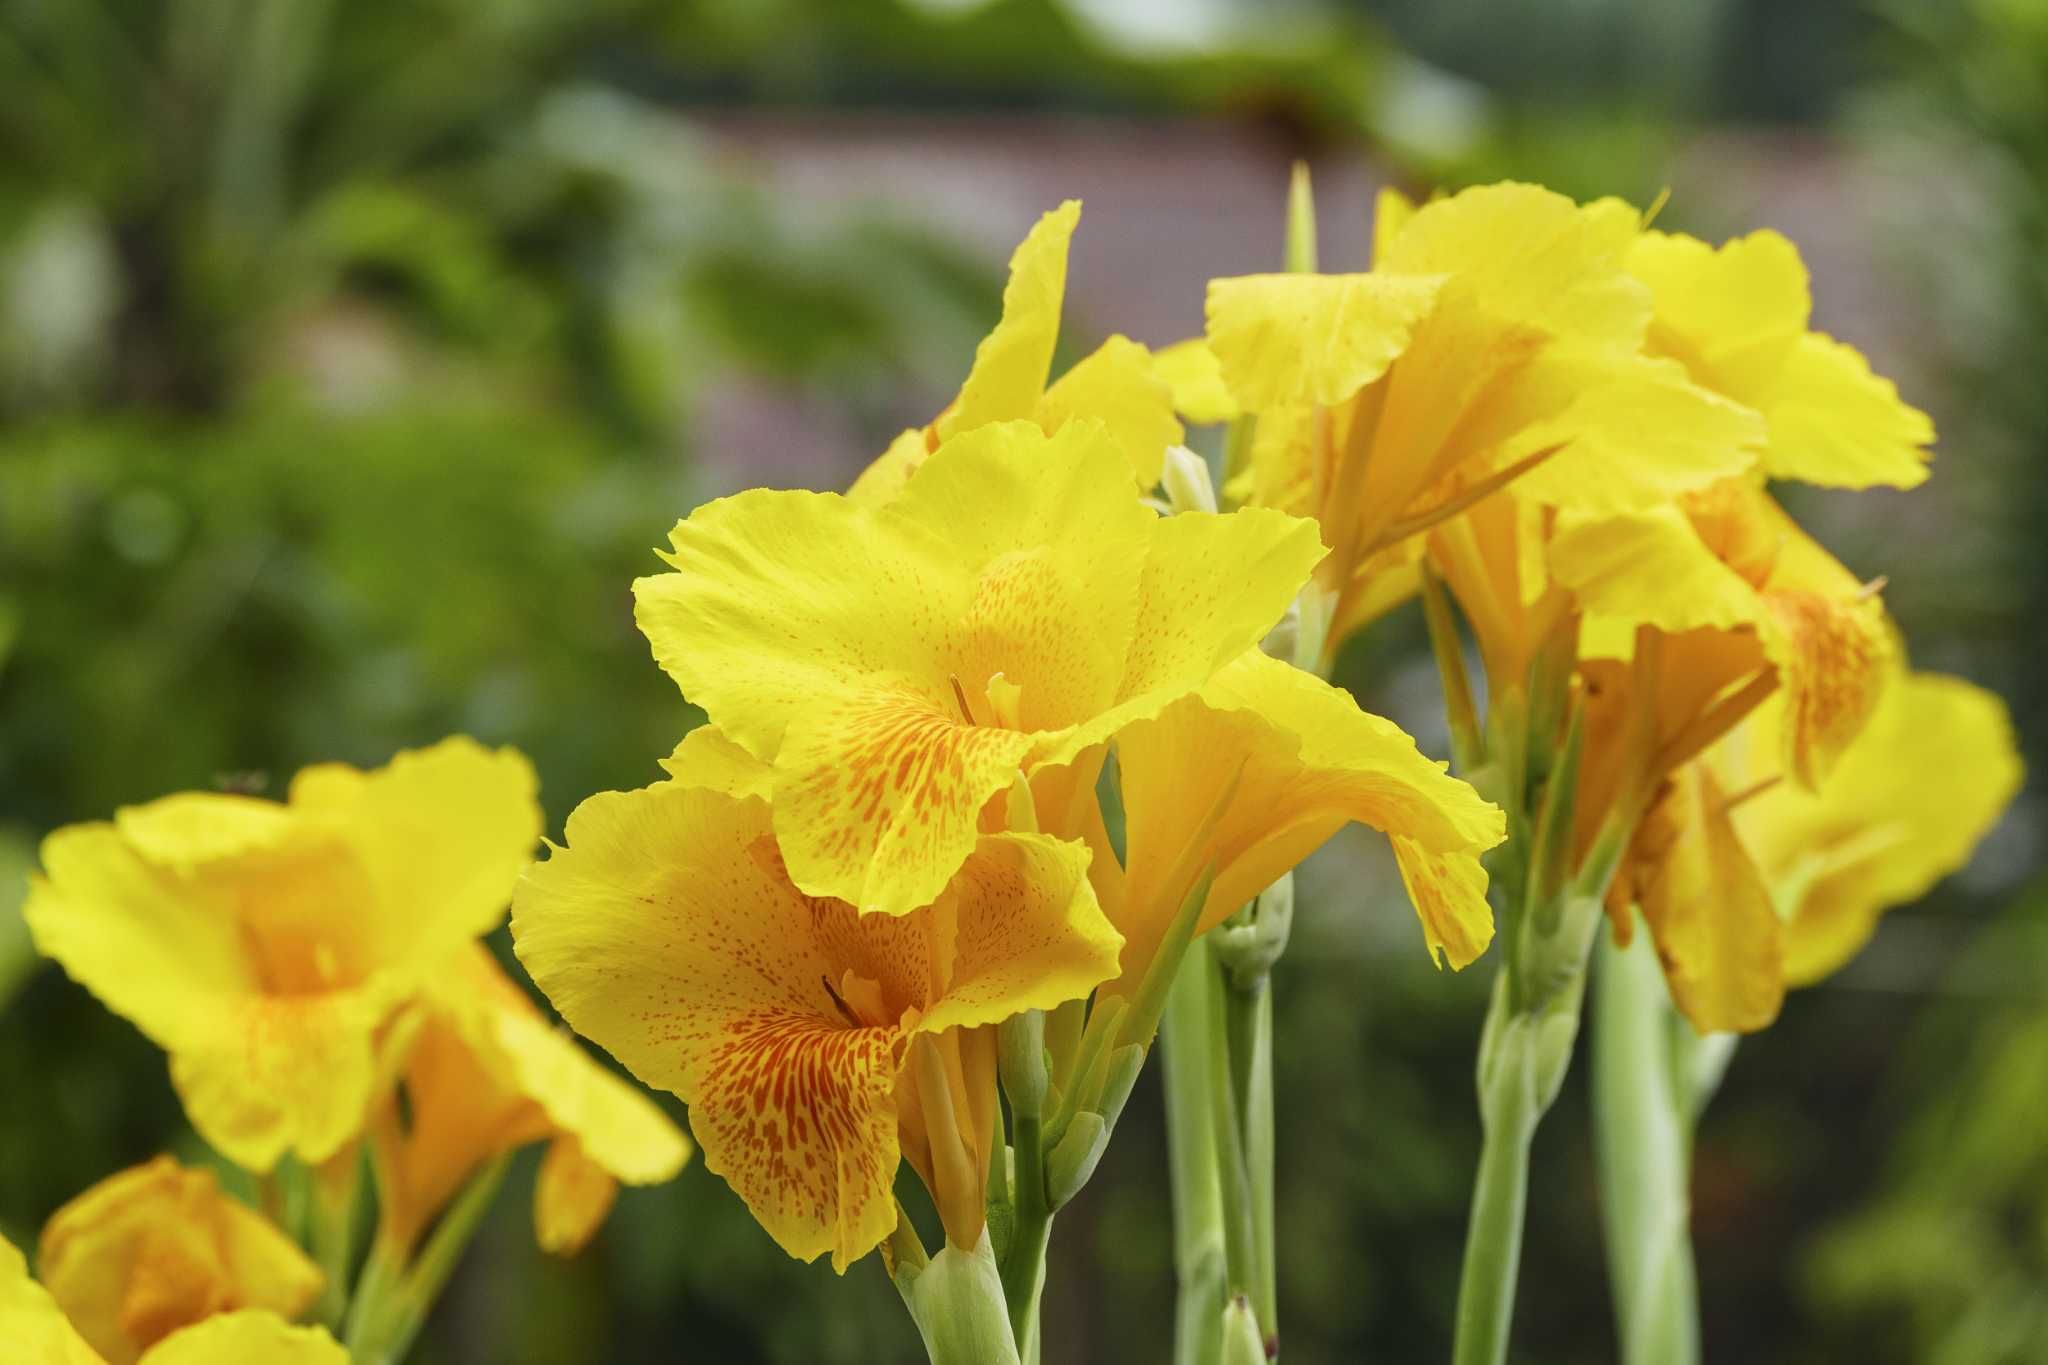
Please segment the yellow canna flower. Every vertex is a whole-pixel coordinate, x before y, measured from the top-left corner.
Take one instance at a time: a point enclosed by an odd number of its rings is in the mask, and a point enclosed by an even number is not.
[[[1644,817],[1610,889],[1608,906],[1617,941],[1626,946],[1634,933],[1628,905],[1638,905],[1655,942],[1673,1002],[1700,1032],[1752,1032],[1768,1026],[1778,1016],[1784,993],[1784,933],[1768,887],[1737,835],[1730,816],[1734,805],[1748,794],[1726,790],[1710,765],[1696,761],[1678,769]]]
[[[1997,696],[1959,678],[1910,671],[1892,682],[1870,723],[1818,790],[1809,792],[1782,783],[1757,789],[1774,775],[1779,746],[1773,732],[1785,724],[1783,704],[1770,703],[1707,757],[1728,785],[1759,793],[1734,809],[1734,825],[1768,885],[1786,928],[1786,975],[1790,985],[1808,985],[1841,966],[1869,939],[1883,910],[1918,899],[1943,877],[1961,867],[2020,789],[2022,767],[2006,706]]]
[[[43,1228],[39,1257],[40,1277],[50,1296],[82,1338],[112,1365],[130,1365],[172,1332],[218,1314],[246,1308],[265,1310],[289,1319],[308,1307],[320,1291],[323,1275],[284,1234],[253,1210],[223,1193],[211,1171],[184,1168],[167,1155],[107,1178],[60,1208]]]
[[[1104,900],[1126,940],[1118,988],[1133,992],[1144,977],[1187,887],[1171,884],[1190,846],[1210,830],[1198,860],[1215,860],[1215,876],[1195,932],[1209,930],[1282,876],[1348,822],[1358,821],[1387,833],[1432,954],[1459,969],[1480,956],[1494,929],[1479,854],[1504,839],[1504,814],[1417,750],[1413,740],[1393,723],[1360,710],[1349,694],[1294,666],[1252,650],[1215,675],[1201,691],[1124,730],[1116,746],[1125,818],[1126,856],[1120,890]]]
[[[1414,558],[1388,553],[1509,481],[1532,502],[1588,512],[1638,511],[1753,467],[1764,430],[1754,412],[1691,383],[1679,363],[1642,353],[1651,314],[1650,291],[1624,269],[1640,223],[1635,210],[1611,200],[1583,206],[1535,186],[1506,184],[1475,188],[1415,209],[1397,196],[1381,196],[1382,229],[1372,271],[1356,275],[1275,274],[1211,281],[1206,342],[1239,409],[1258,418],[1249,461],[1227,490],[1238,500],[1316,517],[1332,552],[1318,576],[1333,601],[1331,642],[1398,597],[1374,580]]]
[[[48,1289],[31,1279],[21,1251],[0,1237],[0,1337],[9,1361],[35,1365],[221,1365],[225,1362],[262,1362],[266,1365],[347,1365],[348,1355],[322,1328],[290,1326],[284,1318],[301,1310],[319,1290],[321,1275],[283,1235],[253,1212],[223,1195],[209,1173],[181,1169],[167,1157],[106,1179],[58,1211],[44,1230],[41,1262]]]
[[[1807,328],[1812,308],[1807,272],[1794,243],[1765,229],[1715,248],[1688,236],[1646,230],[1629,250],[1628,269],[1652,288],[1656,308],[1649,335],[1652,350],[1683,362],[1694,381],[1758,411],[1770,427],[1760,466],[1768,477],[1852,488],[1916,485],[1925,479],[1934,426],[1925,414],[1901,401],[1893,383],[1874,374],[1856,349]]]
[[[1787,700],[1772,697],[1704,755],[1681,770],[1638,834],[1623,875],[1657,942],[1675,1002],[1700,1031],[1754,1031],[1772,1022],[1787,987],[1810,984],[1836,969],[1868,941],[1883,910],[1919,898],[1943,876],[1961,866],[2020,788],[2021,765],[2006,708],[1996,696],[1961,680],[1936,674],[1907,673],[1891,681],[1871,722],[1816,791],[1782,781]]]
[[[766,803],[684,780],[587,799],[568,820],[567,844],[528,872],[514,900],[513,933],[522,962],[572,1026],[610,1051],[643,1081],[683,1097],[708,1167],[726,1179],[785,1251],[806,1261],[828,1251],[840,1272],[890,1235],[899,1214],[890,1190],[901,1157],[908,1157],[934,1195],[951,1245],[971,1251],[982,1235],[987,1172],[998,1141],[993,1025],[1016,1013],[1083,997],[1115,971],[1120,941],[1089,891],[1086,849],[1036,834],[981,834],[934,902],[900,915],[865,915],[846,902],[803,894],[781,865]]]
[[[1733,480],[1650,512],[1573,523],[1562,518],[1548,549],[1549,571],[1570,590],[1588,620],[1583,656],[1627,657],[1644,628],[1665,637],[1658,682],[1633,690],[1637,703],[1657,709],[1656,747],[1631,754],[1637,769],[1626,777],[1638,792],[1714,740],[1775,686],[1786,694],[1785,773],[1802,787],[1813,788],[1869,720],[1896,655],[1891,629],[1877,595],[1802,531],[1758,484]],[[1618,664],[1603,670],[1611,682],[1593,715],[1613,714],[1616,724],[1589,733],[1613,744],[1588,743],[1595,765],[1623,758]]]
[[[968,376],[955,400],[927,427],[905,431],[855,481],[848,496],[861,501],[886,501],[896,495],[922,462],[948,438],[993,422],[1031,421],[1050,436],[1075,417],[1103,422],[1110,440],[1123,452],[1139,489],[1149,489],[1159,482],[1166,448],[1180,442],[1186,433],[1175,415],[1171,380],[1155,372],[1154,358],[1145,346],[1116,334],[1048,386],[1050,367],[1059,337],[1069,245],[1080,216],[1080,202],[1070,200],[1042,217],[1013,254],[999,324],[981,343]]]
[[[774,766],[773,827],[792,880],[802,891],[897,915],[934,902],[976,844],[981,810],[1018,775],[1086,767],[1118,730],[1198,688],[1276,623],[1323,552],[1312,524],[1268,510],[1158,518],[1134,496],[1122,457],[1099,424],[1074,422],[1050,436],[1028,423],[991,423],[948,441],[888,504],[862,504],[831,494],[752,491],[702,507],[672,531],[671,572],[636,581],[637,617],[659,661],[732,743]]]
[[[323,1162],[360,1134],[395,1039],[388,1022],[454,952],[497,924],[540,830],[533,771],[522,755],[453,738],[367,773],[338,763],[307,768],[293,780],[287,803],[214,793],[187,793],[119,811],[113,821],[71,826],[49,835],[23,912],[39,948],[170,1054],[171,1075],[194,1125],[212,1145],[245,1167],[268,1171],[287,1150],[309,1163]]]
[[[534,1199],[537,1239],[545,1251],[571,1255],[589,1240],[611,1208],[618,1182],[652,1185],[672,1178],[690,1155],[687,1139],[645,1097],[593,1061],[564,1033],[552,1027],[479,942],[455,954],[430,986],[399,1084],[405,1103],[395,1093],[384,1103],[370,1128],[380,1199],[380,1236],[402,1260],[425,1227],[484,1165],[499,1155],[533,1141],[549,1141]]]
[[[260,1362],[264,1365],[349,1365],[349,1355],[323,1328],[293,1326],[269,1311],[248,1309],[224,1312],[172,1332],[138,1356],[108,1358],[95,1351],[69,1322],[45,1290],[29,1277],[24,1257],[6,1238],[0,1238],[0,1340],[10,1349],[8,1359],[28,1365],[118,1365],[127,1360],[139,1365],[224,1365],[229,1362]]]

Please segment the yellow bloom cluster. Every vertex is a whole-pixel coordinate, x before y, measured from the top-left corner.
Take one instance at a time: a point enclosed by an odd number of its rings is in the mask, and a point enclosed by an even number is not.
[[[1496,717],[1520,733],[1491,743],[1511,821],[1576,708],[1582,728],[1570,869],[1605,870],[1618,842],[1628,850],[1607,897],[1622,937],[1638,904],[1657,939],[1677,1002],[1702,1030],[1755,1030],[1774,1018],[1784,985],[1853,950],[1882,906],[1910,897],[1963,858],[2013,794],[2018,765],[1996,701],[1954,683],[1907,676],[1875,582],[1862,582],[1796,526],[1764,486],[1775,478],[1853,489],[1924,481],[1933,425],[1851,348],[1811,329],[1807,274],[1792,243],[1768,230],[1720,246],[1649,229],[1636,209],[1609,199],[1583,206],[1531,185],[1476,187],[1419,207],[1390,191],[1380,198],[1371,272],[1255,276],[1212,283],[1206,337],[1174,349],[1166,374],[1184,413],[1256,423],[1231,489],[1247,503],[1314,514],[1332,551],[1317,573],[1331,614],[1329,644],[1440,576],[1478,637]],[[1956,743],[1946,766],[1973,776],[1922,837],[1900,779],[1935,726]],[[1749,732],[1741,781],[1716,775],[1738,727]],[[1825,912],[1803,909],[1817,878],[1832,893]],[[1817,828],[1847,864],[1829,876]],[[1856,784],[1828,780],[1842,763],[1856,768]],[[1823,953],[1801,945],[1824,932],[1835,946]],[[1875,786],[1907,806],[1861,799]]]
[[[222,1154],[255,1174],[301,1173],[342,1203],[335,1217],[346,1227],[361,1153],[368,1150],[378,1192],[377,1257],[399,1267],[459,1192],[504,1153],[533,1141],[549,1142],[535,1198],[536,1236],[545,1249],[568,1254],[588,1240],[609,1209],[617,1184],[666,1181],[689,1156],[688,1140],[650,1101],[553,1028],[480,942],[505,916],[513,885],[539,839],[540,816],[531,766],[519,754],[453,738],[368,772],[333,763],[301,770],[283,802],[206,791],[175,795],[49,835],[24,911],[38,947],[168,1052],[172,1079],[194,1128]],[[288,1317],[308,1308],[323,1279],[281,1233],[214,1190],[210,1178],[158,1163],[109,1181],[53,1219],[42,1247],[42,1280],[93,1349],[120,1365],[166,1330],[250,1304]],[[220,1345],[176,1359],[272,1359]],[[221,1325],[211,1331],[261,1333],[271,1327]]]
[[[570,820],[567,846],[527,876],[516,897],[513,924],[519,957],[568,1020],[649,1082],[685,1097],[706,1156],[791,1254],[846,1265],[889,1237],[899,1216],[889,1188],[901,1153],[932,1190],[952,1246],[970,1251],[981,1238],[991,1156],[999,1150],[995,1024],[1090,999],[1101,1047],[1150,1043],[1143,986],[1172,969],[1176,916],[1198,884],[1208,888],[1177,941],[1217,924],[1351,820],[1386,831],[1433,950],[1460,967],[1482,952],[1492,931],[1478,855],[1503,837],[1502,815],[1344,692],[1258,650],[1326,554],[1314,522],[1274,508],[1162,516],[1144,500],[1183,432],[1149,354],[1119,337],[1047,386],[1076,204],[1048,213],[1015,254],[1001,322],[982,344],[962,393],[931,426],[901,437],[844,495],[755,491],[707,505],[674,527],[666,572],[637,582],[638,619],[660,663],[710,718],[668,761],[669,782],[590,800]],[[1072,1048],[1052,1048],[1054,1089],[1069,1096],[1089,1081]],[[1123,847],[1111,836],[1098,795],[1111,748]]]
[[[557,1031],[483,943],[507,912],[518,959],[568,1023],[649,1085],[681,1096],[706,1159],[789,1254],[845,1267],[882,1246],[938,1359],[1029,1359],[1048,1218],[1093,1171],[1196,937],[1231,921],[1217,954],[1285,934],[1249,908],[1348,823],[1383,832],[1434,961],[1461,969],[1487,951],[1501,905],[1506,967],[1481,1061],[1482,1109],[1522,1152],[1568,1061],[1593,926],[1654,935],[1674,1003],[1702,1031],[1754,1030],[1867,939],[1879,914],[1962,863],[2018,787],[2018,761],[2001,704],[1961,681],[1910,672],[1878,593],[1793,523],[1768,483],[1909,487],[1925,478],[1932,425],[1850,348],[1810,329],[1807,274],[1788,241],[1765,231],[1719,247],[1651,229],[1637,209],[1503,183],[1420,204],[1382,194],[1368,272],[1255,274],[1210,283],[1205,334],[1156,353],[1118,335],[1053,380],[1076,202],[1045,214],[1013,255],[1001,316],[945,410],[894,440],[844,494],[753,490],[696,509],[633,593],[653,657],[708,719],[665,758],[666,781],[584,800],[542,862],[533,771],[520,755],[453,738],[369,772],[330,763],[298,773],[284,802],[187,792],[50,835],[25,910],[38,946],[161,1047],[194,1128],[250,1173],[306,1179],[340,1239],[309,1261],[286,1233],[167,1158],[115,1177],[62,1209],[43,1234],[39,1285],[0,1243],[0,1333],[52,1361],[346,1360],[308,1312],[338,1323],[358,1164],[374,1171],[379,1215],[348,1338],[401,1352],[450,1257],[431,1240],[469,1225],[512,1148],[546,1141],[534,1205],[540,1245],[566,1254],[591,1238],[622,1183],[666,1181],[692,1149],[659,1109]],[[1323,677],[1346,636],[1420,592],[1437,646],[1460,777]],[[928,1258],[892,1192],[905,1161],[933,1196],[952,1267],[916,1285]],[[1255,1350],[1275,1351],[1269,1245],[1258,1300],[1234,1305]],[[1220,500],[1182,424],[1229,423]],[[1488,682],[1483,722],[1463,665],[1451,601],[1475,637]],[[1255,1141],[1245,1095],[1224,1095],[1219,1141]],[[973,1303],[1013,1297],[993,1355]],[[1222,1067],[1261,1005],[1240,985]]]
[[[322,1274],[281,1231],[252,1210],[226,1196],[210,1174],[160,1159],[110,1177],[58,1210],[44,1228],[40,1253],[42,1284],[30,1279],[22,1253],[0,1238],[0,1341],[11,1359],[46,1365],[223,1365],[227,1362],[263,1362],[267,1365],[347,1365],[349,1356],[323,1328],[290,1326],[289,1320],[307,1308],[321,1289]]]

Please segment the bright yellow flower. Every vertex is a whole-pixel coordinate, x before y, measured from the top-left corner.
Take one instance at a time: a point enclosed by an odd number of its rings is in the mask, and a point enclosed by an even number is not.
[[[476,1172],[496,1156],[530,1142],[549,1140],[535,1196],[536,1239],[550,1253],[571,1254],[586,1244],[612,1206],[618,1181],[648,1185],[672,1178],[690,1155],[688,1141],[650,1101],[585,1055],[572,1039],[549,1024],[481,944],[471,944],[446,963],[428,990],[400,1080],[405,1106],[394,1093],[370,1127],[380,1195],[380,1234],[401,1254]]]
[[[0,1237],[0,1339],[8,1361],[27,1365],[221,1365],[225,1362],[261,1362],[265,1365],[348,1365],[348,1355],[322,1328],[290,1326],[280,1314],[297,1313],[318,1290],[320,1275],[275,1228],[221,1193],[210,1177],[161,1159],[110,1178],[58,1211],[43,1233],[42,1271],[55,1293],[32,1280],[20,1250]]]
[[[1187,888],[1168,884],[1205,827],[1211,828],[1198,860],[1215,859],[1215,876],[1196,931],[1205,932],[1276,881],[1343,826],[1355,820],[1387,833],[1432,954],[1461,969],[1483,952],[1493,930],[1479,854],[1504,839],[1504,814],[1418,751],[1413,740],[1393,723],[1360,710],[1349,694],[1296,667],[1252,650],[1218,673],[1200,692],[1125,730],[1116,744],[1128,850],[1120,890],[1104,902],[1126,939],[1118,988],[1133,992],[1142,980]]]
[[[1928,416],[1903,402],[1891,382],[1874,374],[1856,349],[1807,328],[1812,308],[1807,274],[1794,243],[1766,229],[1715,248],[1685,235],[1644,232],[1629,252],[1629,270],[1652,288],[1656,309],[1649,336],[1653,350],[1681,361],[1696,382],[1760,412],[1770,427],[1761,465],[1768,477],[1855,488],[1883,485],[1909,487],[1924,481],[1934,429]]]
[[[1710,764],[1694,761],[1676,771],[1642,821],[1609,893],[1609,909],[1617,940],[1626,946],[1634,930],[1627,906],[1638,905],[1655,942],[1674,1004],[1702,1032],[1751,1032],[1767,1027],[1778,1015],[1784,992],[1784,933],[1768,887],[1735,832],[1730,810],[1749,793],[1726,790]]]
[[[1228,491],[1240,500],[1316,517],[1332,550],[1319,578],[1334,600],[1332,643],[1394,595],[1371,591],[1392,550],[1493,487],[1513,479],[1521,496],[1546,505],[1596,513],[1641,510],[1752,467],[1764,432],[1755,413],[1690,383],[1680,364],[1641,352],[1651,313],[1650,291],[1624,269],[1640,223],[1635,211],[1613,200],[1579,206],[1532,185],[1478,187],[1416,209],[1384,195],[1380,213],[1390,219],[1370,274],[1274,274],[1212,281],[1208,297],[1208,346],[1238,407],[1258,417],[1249,463]]]
[[[214,793],[188,793],[120,811],[114,821],[70,826],[48,836],[24,912],[39,948],[170,1054],[171,1075],[194,1125],[211,1144],[243,1166],[266,1171],[288,1150],[311,1164],[326,1160],[360,1133],[381,1075],[388,1075],[389,1019],[456,950],[496,925],[540,832],[533,771],[519,754],[454,738],[370,772],[324,764],[297,774],[287,804]]]
[[[1890,682],[1877,712],[1828,778],[1812,792],[1783,781],[1786,701],[1773,697],[1699,759],[1682,768],[1637,837],[1623,875],[1656,940],[1675,1002],[1701,1031],[1754,1031],[1772,1022],[1787,987],[1810,984],[1842,965],[1869,939],[1883,910],[1919,898],[1943,876],[1960,867],[2020,788],[2021,766],[2006,709],[1997,697],[1960,679],[1910,672]]]
[[[513,932],[520,959],[567,1020],[644,1080],[684,1098],[708,1168],[726,1178],[781,1247],[806,1261],[828,1251],[839,1271],[887,1238],[898,1220],[890,1185],[905,1155],[930,1187],[952,1245],[971,1251],[981,1236],[988,1165],[998,1139],[993,1025],[1016,1013],[1081,998],[1114,972],[1121,942],[1088,889],[1086,849],[1040,835],[981,834],[935,902],[900,915],[865,915],[846,902],[803,894],[784,871],[765,802],[679,781],[587,799],[569,819],[566,845],[526,874],[514,902]]]
[[[1882,911],[1920,898],[1942,877],[1960,868],[2020,789],[2022,767],[2006,706],[1997,696],[1956,677],[1914,672],[1894,680],[1867,728],[1818,790],[1810,793],[1786,784],[1773,785],[1737,807],[1733,818],[1786,923],[1786,977],[1793,986],[1809,984],[1835,970],[1868,940]],[[1783,707],[1772,703],[1708,756],[1727,784],[1750,789],[1774,776]]]
[[[211,1171],[183,1168],[167,1155],[109,1177],[61,1207],[43,1228],[39,1256],[40,1280],[64,1315],[96,1352],[115,1365],[131,1365],[156,1343],[181,1328],[236,1309],[263,1309],[289,1319],[304,1310],[318,1294],[324,1278],[298,1247],[264,1217],[222,1192]]]
[[[1760,486],[1747,480],[1732,480],[1651,512],[1572,523],[1562,518],[1548,549],[1549,569],[1571,592],[1588,619],[1582,655],[1629,657],[1638,631],[1649,628],[1668,638],[1655,686],[1635,689],[1639,704],[1656,703],[1658,744],[1668,762],[1629,773],[1638,791],[1730,728],[1748,706],[1730,709],[1738,697],[1752,705],[1774,686],[1785,693],[1788,719],[1783,732],[1785,774],[1802,787],[1813,788],[1869,720],[1896,656],[1891,628],[1872,585],[1864,584],[1801,530]],[[1653,757],[1646,751],[1632,755],[1638,766]],[[1621,700],[1612,688],[1603,701]]]
[[[1171,382],[1154,371],[1154,358],[1145,346],[1116,334],[1048,386],[1050,367],[1059,336],[1069,245],[1080,216],[1080,202],[1070,200],[1043,216],[1013,254],[999,324],[980,344],[970,372],[955,400],[928,426],[903,432],[856,480],[848,496],[861,501],[886,501],[899,492],[912,473],[948,438],[992,422],[1032,421],[1050,436],[1075,417],[1102,421],[1112,442],[1122,451],[1140,490],[1158,483],[1166,449],[1186,435],[1175,415]]]
[[[1313,524],[1267,510],[1158,518],[1135,498],[1122,457],[1098,423],[1073,422],[1049,437],[1030,423],[987,424],[945,443],[893,501],[875,506],[828,494],[752,491],[702,507],[672,531],[671,572],[637,581],[638,619],[662,665],[733,743],[774,766],[774,829],[793,881],[806,892],[897,915],[933,902],[975,846],[981,810],[1017,776],[1086,764],[1121,728],[1196,690],[1276,623],[1322,553]]]

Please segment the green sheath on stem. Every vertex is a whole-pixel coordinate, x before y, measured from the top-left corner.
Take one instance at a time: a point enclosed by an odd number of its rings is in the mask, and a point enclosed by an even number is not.
[[[1689,1229],[1695,1035],[1671,1007],[1658,962],[1646,934],[1639,932],[1628,950],[1603,943],[1595,984],[1592,1037],[1594,1131],[1607,1257],[1614,1292],[1620,1355],[1623,1365],[1695,1365],[1700,1356],[1697,1292]]]
[[[1178,1294],[1173,1359],[1176,1365],[1218,1365],[1221,1355],[1221,1328],[1225,1303],[1225,1258],[1221,1202],[1208,1088],[1209,974],[1211,967],[1207,942],[1199,939],[1190,948],[1169,993],[1161,1028],[1161,1041]]]

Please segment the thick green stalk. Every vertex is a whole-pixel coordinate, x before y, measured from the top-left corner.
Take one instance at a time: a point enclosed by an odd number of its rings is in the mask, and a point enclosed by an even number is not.
[[[1529,978],[1542,987],[1518,1008],[1511,1006],[1509,974],[1497,975],[1480,1047],[1478,1089],[1484,1135],[1461,1276],[1453,1365],[1500,1365],[1506,1358],[1518,1278],[1531,1142],[1542,1117],[1554,1101],[1569,1066],[1582,1006],[1587,942],[1599,917],[1598,903],[1572,897],[1560,910],[1561,931],[1545,941]]]
[[[350,1274],[354,1263],[356,1218],[362,1157],[353,1145],[342,1155],[310,1173],[308,1248],[323,1274],[322,1292],[311,1312],[312,1320],[331,1328],[339,1326],[350,1296]]]
[[[1695,1365],[1700,1356],[1697,1290],[1689,1230],[1689,1188],[1694,1107],[1693,1032],[1673,1009],[1648,935],[1639,931],[1630,949],[1617,949],[1610,940],[1601,947],[1593,1014],[1592,1043],[1594,1129],[1607,1256],[1614,1293],[1621,1358],[1624,1365]]]
[[[1036,1114],[1014,1116],[1013,1129],[1015,1176],[1012,1189],[1015,1224],[1000,1273],[1013,1333],[1019,1352],[1028,1359],[1036,1355],[1039,1333],[1039,1308],[1044,1282],[1052,1214],[1047,1195],[1040,1119]]]
[[[381,1236],[373,1247],[358,1294],[360,1314],[351,1313],[347,1346],[356,1365],[395,1365],[402,1361],[498,1192],[512,1159],[506,1152],[478,1171],[438,1220],[419,1252],[403,1265]]]
[[[1209,1104],[1220,1195],[1227,1291],[1233,1299],[1248,1299],[1258,1276],[1253,1195],[1230,1046],[1231,990],[1220,967],[1214,964],[1212,953],[1207,978],[1209,998],[1208,1040]]]
[[[1178,1296],[1173,1358],[1175,1365],[1220,1365],[1220,1333],[1225,1303],[1225,1248],[1209,1089],[1209,974],[1212,969],[1206,940],[1196,940],[1174,981],[1160,1028]]]
[[[1000,1274],[986,1232],[972,1252],[948,1245],[921,1267],[898,1260],[895,1281],[924,1341],[931,1365],[1022,1365],[1006,1302]]]
[[[1250,1260],[1244,1284],[1260,1326],[1267,1358],[1277,1358],[1278,1343],[1274,1200],[1275,1182],[1272,1060],[1272,996],[1269,976],[1246,987],[1224,974],[1223,994],[1236,1121],[1240,1135],[1246,1197],[1250,1218]]]

